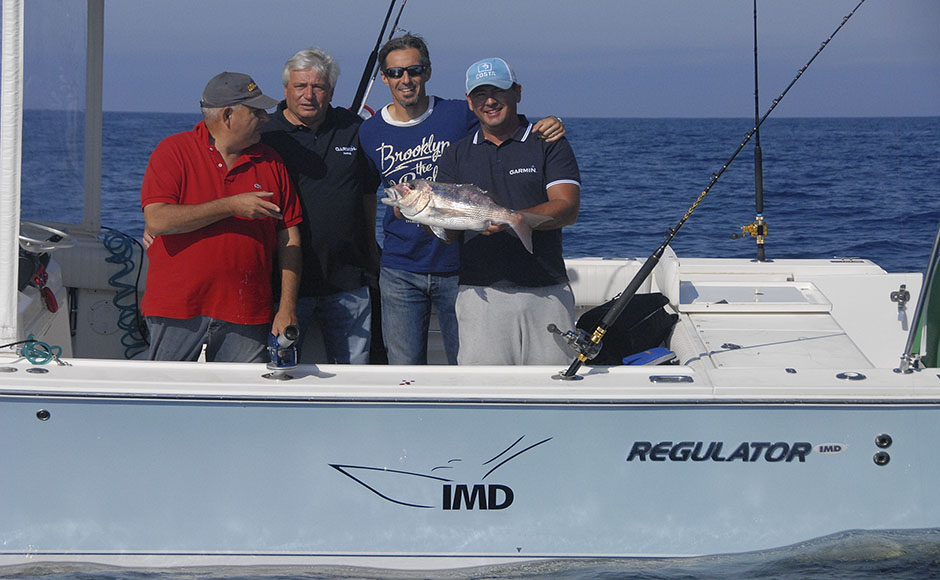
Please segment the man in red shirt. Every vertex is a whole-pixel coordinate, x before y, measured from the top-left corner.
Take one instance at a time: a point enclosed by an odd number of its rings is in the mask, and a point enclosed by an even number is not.
[[[203,92],[201,108],[204,120],[192,130],[167,137],[154,149],[144,177],[141,194],[147,236],[154,237],[147,251],[149,266],[142,308],[150,330],[150,360],[197,360],[205,343],[207,361],[265,362],[268,332],[278,335],[288,326],[297,324],[296,302],[301,266],[300,234],[301,209],[284,164],[274,149],[260,143],[261,127],[268,119],[265,109],[274,107],[278,101],[264,95],[248,75],[225,72],[212,78]],[[275,315],[271,282],[275,259],[279,269],[280,301]]]

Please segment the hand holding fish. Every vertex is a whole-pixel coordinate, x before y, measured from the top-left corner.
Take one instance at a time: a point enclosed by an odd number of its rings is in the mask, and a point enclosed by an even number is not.
[[[490,224],[486,229],[479,232],[480,234],[485,235],[491,235],[497,233],[506,229],[506,224]]]

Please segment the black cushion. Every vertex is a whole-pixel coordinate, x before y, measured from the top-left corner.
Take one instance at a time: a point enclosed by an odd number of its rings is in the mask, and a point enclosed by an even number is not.
[[[664,342],[670,331],[678,320],[678,315],[667,312],[663,307],[668,304],[668,300],[662,293],[636,294],[608,330],[602,340],[602,347],[598,355],[587,363],[599,365],[621,365],[623,357],[659,346]],[[597,325],[615,302],[616,298],[585,312],[577,321],[577,327],[592,334]]]

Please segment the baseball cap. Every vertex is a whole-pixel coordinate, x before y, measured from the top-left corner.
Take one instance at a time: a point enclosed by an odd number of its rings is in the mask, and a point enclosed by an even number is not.
[[[516,77],[506,61],[500,58],[488,58],[479,61],[470,66],[466,74],[466,92],[469,94],[474,88],[484,85],[492,85],[504,90],[509,88],[516,82]]]
[[[216,108],[237,105],[243,105],[258,109],[269,109],[277,105],[278,101],[270,97],[263,95],[260,89],[250,76],[241,73],[223,72],[212,78],[205,87],[200,103],[200,107],[211,108]]]

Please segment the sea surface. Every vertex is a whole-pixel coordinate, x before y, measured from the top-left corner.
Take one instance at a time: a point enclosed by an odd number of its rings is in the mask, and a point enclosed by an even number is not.
[[[515,565],[426,572],[382,570],[344,567],[257,567],[199,568],[171,570],[149,569],[131,570],[109,567],[62,564],[0,568],[0,577],[12,579],[73,580],[357,580],[409,580],[425,578],[447,580],[844,580],[925,580],[940,577],[940,529],[868,532],[849,531],[778,549],[738,554],[688,558],[593,559],[578,561],[549,561]]]
[[[764,249],[767,259],[861,257],[873,260],[889,272],[924,271],[940,221],[940,118],[824,118],[802,119],[769,117],[760,128],[759,136],[763,157],[763,213],[768,233]],[[753,136],[731,163],[727,164],[754,126],[753,119],[606,119],[566,118],[568,138],[578,158],[583,182],[580,220],[564,232],[565,256],[645,257],[654,252],[724,165],[728,166],[680,230],[671,245],[680,257],[757,257],[754,238],[731,239],[756,217]],[[80,222],[83,190],[83,120],[80,115],[48,111],[27,111],[24,123],[23,217]],[[139,204],[140,186],[150,153],[164,136],[191,128],[200,118],[195,114],[105,113],[103,123],[102,225],[139,237],[144,226]],[[379,204],[379,222],[386,206]]]
[[[764,216],[768,225],[767,259],[861,257],[873,260],[889,272],[925,271],[940,219],[940,118],[828,118],[800,119],[771,117],[762,125],[759,136],[763,154]],[[646,257],[659,247],[670,228],[674,228],[719,171],[722,175],[685,223],[671,245],[680,257],[757,257],[753,238],[731,239],[755,218],[754,136],[727,165],[755,124],[750,119],[565,119],[569,139],[580,163],[583,186],[579,223],[564,230],[566,256]],[[761,552],[673,560],[644,559],[553,562],[437,573],[417,573],[329,568],[249,568],[245,569],[133,570],[62,565],[0,568],[0,577],[56,580],[127,579],[288,579],[363,578],[660,579],[664,580],[738,578],[793,580],[812,578],[841,579],[940,579],[940,529],[896,531],[851,531]],[[79,223],[82,219],[83,118],[77,114],[28,110],[24,120],[23,218]],[[104,113],[102,225],[139,237],[143,227],[138,192],[150,152],[164,136],[191,128],[199,119],[196,114]]]

